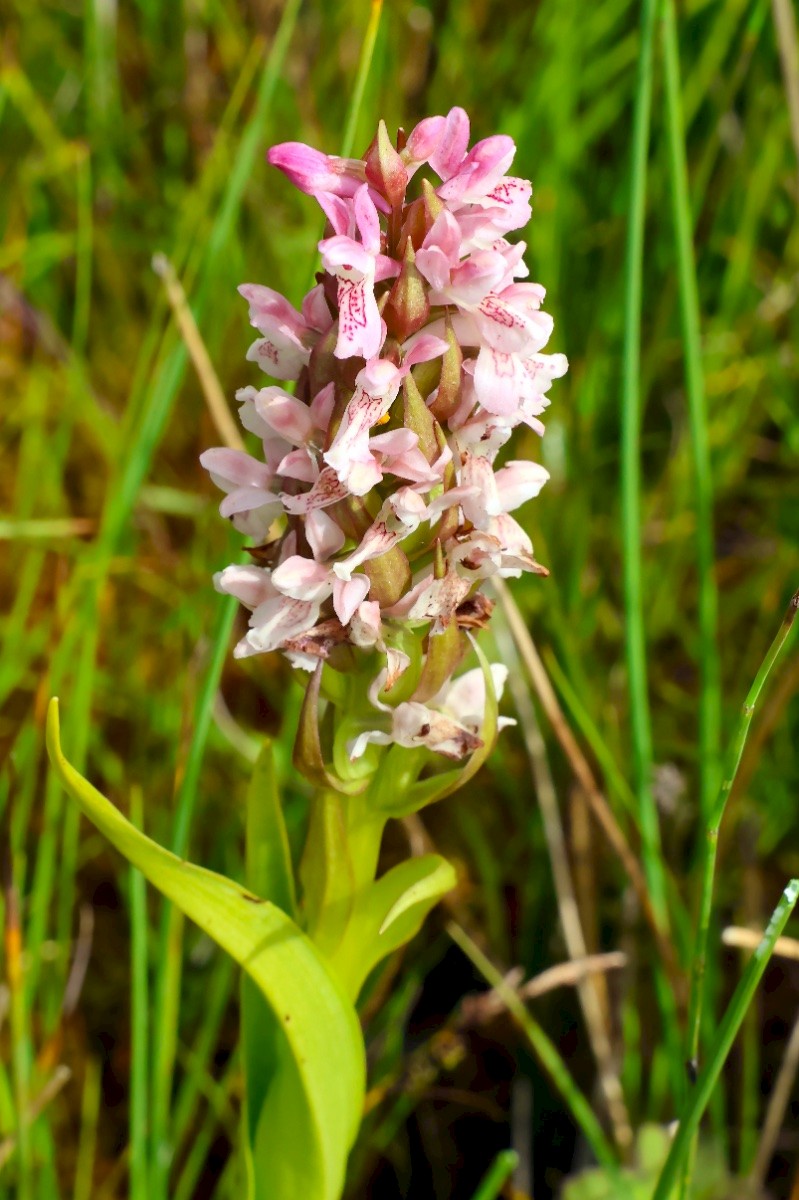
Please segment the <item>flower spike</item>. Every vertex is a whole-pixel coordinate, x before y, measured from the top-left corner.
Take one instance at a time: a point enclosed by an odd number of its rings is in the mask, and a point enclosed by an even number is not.
[[[235,650],[238,657],[281,650],[296,668],[312,672],[298,738],[297,762],[316,782],[343,790],[359,789],[376,759],[390,744],[467,762],[462,770],[414,785],[422,803],[477,769],[502,723],[495,711],[507,670],[495,663],[456,675],[468,649],[469,630],[486,627],[493,607],[481,591],[485,579],[547,573],[535,560],[531,540],[511,514],[538,494],[549,476],[540,464],[511,457],[501,466],[496,460],[518,425],[542,432],[550,385],[568,369],[564,355],[544,353],[554,323],[542,308],[544,288],[526,279],[525,242],[507,240],[530,219],[531,184],[508,173],[517,148],[507,135],[490,136],[470,147],[470,118],[457,107],[392,140],[382,120],[363,159],[343,159],[291,141],[271,148],[267,160],[320,204],[328,225],[319,246],[322,270],[298,310],[271,288],[249,283],[240,288],[259,336],[246,355],[277,384],[241,389],[242,425],[261,442],[262,455],[219,449],[205,451],[202,462],[224,494],[220,512],[256,541],[255,566],[225,568],[215,586],[238,597],[250,611],[249,629]],[[320,716],[325,703],[341,708],[336,722]]]

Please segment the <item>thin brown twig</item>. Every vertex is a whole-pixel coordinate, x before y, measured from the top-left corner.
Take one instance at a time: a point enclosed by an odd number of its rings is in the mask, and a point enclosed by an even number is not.
[[[91,955],[94,929],[94,912],[90,905],[82,904],[79,911],[79,924],[73,959],[66,984],[62,1006],[62,1015],[67,1018],[71,1016],[77,1008]]]
[[[754,950],[762,942],[764,932],[737,926],[729,926],[722,931],[722,941],[724,945],[736,948]],[[799,940],[784,936],[778,938],[774,945],[773,952],[774,956],[799,962]]]
[[[228,403],[189,305],[181,283],[171,263],[163,253],[153,255],[152,266],[163,282],[168,300],[198,377],[210,416],[225,445],[233,450],[244,450],[245,446],[228,407]]]
[[[546,969],[524,983],[520,982],[521,968],[515,968],[505,976],[505,983],[513,988],[523,1000],[537,999],[559,988],[576,986],[585,979],[595,975],[621,969],[627,965],[627,955],[620,950],[586,956],[582,959],[572,959]],[[457,1023],[458,1028],[484,1023],[507,1009],[502,997],[495,988],[487,992],[465,997],[461,1004],[461,1014]]]
[[[540,703],[580,786],[595,818],[622,865],[638,898],[643,914],[653,933],[661,956],[674,986],[684,990],[682,978],[673,946],[658,922],[642,871],[616,819],[596,781],[590,766],[566,721],[546,671],[516,603],[502,580],[493,581],[521,659],[527,670]]]

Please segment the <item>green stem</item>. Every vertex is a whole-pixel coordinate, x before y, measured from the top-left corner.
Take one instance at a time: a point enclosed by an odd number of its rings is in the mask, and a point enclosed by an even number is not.
[[[728,799],[738,770],[754,712],[763,687],[783,651],[792,629],[799,604],[799,590],[791,600],[780,628],[763,660],[741,710],[736,732],[725,761],[723,779],[710,815],[706,834],[701,875],[701,895],[692,973],[688,1023],[689,1033],[688,1051],[690,1059],[695,1059],[698,1054],[708,939],[719,831]]]
[[[575,1121],[582,1131],[598,1162],[614,1172],[618,1166],[616,1155],[590,1105],[575,1084],[556,1047],[530,1013],[516,991],[506,983],[500,972],[460,925],[450,922],[446,928],[449,935],[495,991],[526,1036],[532,1049],[565,1101]]]
[[[773,951],[777,939],[782,933],[799,896],[799,880],[792,880],[784,892],[761,942],[755,951],[736,989],[725,1014],[710,1052],[707,1065],[702,1071],[692,1092],[687,1110],[681,1117],[678,1129],[651,1200],[669,1200],[673,1188],[691,1155],[691,1148],[701,1118],[710,1099],[735,1038]]]
[[[343,939],[358,895],[369,887],[376,877],[381,839],[386,817],[368,803],[368,794],[348,797],[331,790],[322,790],[313,798],[307,837],[300,869],[303,885],[307,933],[325,954],[332,956]]]
[[[518,1165],[519,1159],[518,1153],[510,1148],[499,1152],[473,1194],[472,1200],[496,1200],[503,1186],[510,1179]]]
[[[692,966],[688,1016],[688,1060],[695,1063],[698,1059],[709,933],[719,832],[728,799],[737,774],[753,715],[763,687],[784,649],[792,630],[799,603],[799,590],[792,598],[780,628],[763,660],[743,705],[734,737],[726,757],[721,785],[709,816],[703,848],[700,901]],[[683,1193],[687,1193],[689,1181],[691,1154],[686,1159],[686,1174],[683,1178]]]
[[[645,870],[655,910],[665,927],[667,919],[657,811],[651,791],[652,741],[648,694],[641,561],[641,469],[640,458],[641,402],[640,375],[643,259],[647,165],[652,89],[653,46],[658,0],[643,0],[638,70],[633,124],[631,172],[625,270],[622,406],[621,486],[625,631],[635,777]]]
[[[370,71],[382,13],[383,0],[371,0],[371,10],[369,20],[362,45],[358,68],[340,151],[341,157],[349,157],[352,153],[366,87]]]
[[[673,0],[664,0],[662,24],[669,173],[670,177],[689,421],[693,459],[697,562],[699,581],[699,644],[701,682],[699,708],[700,802],[703,815],[707,816],[718,787],[721,720],[720,669],[717,639],[717,619],[718,599],[714,571],[713,495],[709,451],[701,341],[700,311],[692,236],[692,222],[685,148],[685,128],[680,77],[679,48]]]

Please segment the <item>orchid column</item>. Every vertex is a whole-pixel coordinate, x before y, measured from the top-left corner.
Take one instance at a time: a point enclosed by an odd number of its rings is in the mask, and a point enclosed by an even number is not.
[[[254,541],[252,566],[229,566],[216,577],[218,590],[233,594],[251,610],[248,632],[234,651],[240,657],[278,650],[311,678],[295,760],[309,777],[341,791],[361,791],[378,770],[384,746],[423,749],[457,760],[482,748],[487,676],[480,667],[452,679],[469,648],[466,633],[486,625],[492,605],[480,590],[485,578],[547,572],[535,562],[530,539],[510,513],[541,490],[548,473],[534,461],[510,461],[496,470],[495,459],[517,425],[524,422],[540,434],[549,385],[568,367],[564,356],[542,354],[552,330],[541,285],[525,282],[524,243],[506,238],[530,219],[530,183],[507,174],[516,150],[510,137],[489,137],[468,150],[469,120],[463,109],[427,119],[393,146],[382,121],[364,160],[335,158],[293,142],[273,147],[268,160],[320,204],[329,225],[319,247],[323,269],[298,311],[267,286],[242,285],[258,337],[247,354],[273,380],[294,382],[293,394],[275,384],[238,393],[242,424],[262,440],[263,460],[226,449],[207,450],[201,460],[226,494],[220,511]],[[500,693],[507,669],[497,663],[487,678]],[[414,758],[418,774],[430,757]]]

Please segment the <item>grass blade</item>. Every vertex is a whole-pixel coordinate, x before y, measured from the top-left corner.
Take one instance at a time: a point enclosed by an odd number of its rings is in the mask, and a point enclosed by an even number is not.
[[[515,1150],[502,1150],[497,1154],[492,1164],[481,1181],[471,1200],[495,1200],[503,1186],[511,1177],[518,1164],[519,1157]]]
[[[616,1155],[590,1105],[575,1084],[555,1046],[538,1023],[529,1012],[515,990],[507,984],[499,971],[460,925],[450,922],[447,926],[448,934],[499,996],[524,1033],[532,1049],[557,1088],[600,1164],[612,1170],[617,1164]]]
[[[667,923],[657,810],[651,793],[652,740],[647,681],[646,645],[643,613],[640,444],[641,426],[641,329],[643,261],[647,166],[652,89],[653,46],[658,0],[644,0],[641,19],[641,39],[633,121],[632,153],[625,268],[623,373],[622,384],[622,438],[621,483],[625,632],[636,791],[643,842],[644,865],[656,910],[661,921]]]
[[[701,895],[696,940],[694,948],[688,1023],[689,1035],[689,1054],[691,1059],[697,1058],[702,1017],[703,995],[719,829],[742,756],[752,718],[762,690],[788,642],[799,605],[799,590],[792,598],[780,628],[763,661],[742,707],[737,728],[726,759],[722,783],[712,809],[703,843],[704,853],[701,874]]]
[[[799,880],[792,880],[785,890],[760,944],[751,959],[728,1006],[709,1055],[708,1061],[697,1081],[685,1113],[681,1117],[678,1130],[657,1184],[652,1200],[668,1200],[681,1172],[689,1158],[693,1139],[720,1075],[721,1071],[773,951],[776,940],[782,934],[799,896]]]
[[[663,18],[662,22],[668,164],[671,188],[675,245],[685,366],[685,377],[694,475],[697,565],[699,581],[699,627],[700,671],[699,722],[700,789],[701,812],[706,818],[717,790],[720,759],[721,713],[720,667],[717,637],[718,600],[714,569],[713,493],[709,451],[701,341],[700,312],[692,234],[692,220],[684,139],[685,127],[682,106],[678,40],[673,0],[663,0]]]
[[[383,8],[383,0],[371,0],[371,11],[362,46],[357,73],[340,152],[343,157],[348,157],[352,154],[367,83],[370,71]]]
[[[644,235],[650,117],[651,113],[654,36],[660,0],[644,0],[641,13],[641,32],[633,120],[631,169],[624,279],[624,335],[622,384],[621,487],[623,571],[626,655],[636,796],[638,805],[644,870],[655,912],[663,931],[668,930],[669,922],[657,807],[652,792],[653,751],[648,691],[642,564],[641,477],[641,331]],[[674,995],[662,969],[655,970],[655,986],[662,1015],[673,1094],[680,1096],[683,1084],[679,1053],[679,1032]]]
[[[147,1200],[147,1149],[149,1114],[148,1079],[148,1031],[149,1019],[147,938],[148,922],[145,879],[141,872],[131,866],[129,873],[129,899],[131,919],[131,1071],[130,1094],[130,1200]],[[140,788],[134,788],[131,797],[131,823],[143,830],[143,800]]]

